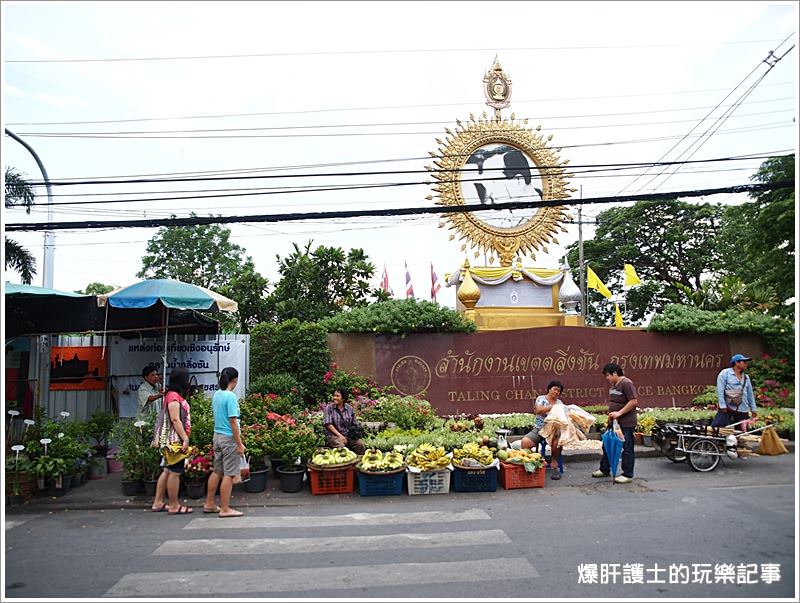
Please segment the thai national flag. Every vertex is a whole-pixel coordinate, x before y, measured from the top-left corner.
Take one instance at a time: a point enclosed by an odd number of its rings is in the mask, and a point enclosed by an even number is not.
[[[382,290],[389,294],[389,296],[393,296],[393,292],[390,285],[387,270],[384,264],[382,280],[380,286]]]
[[[441,283],[438,278],[438,277],[434,271],[432,263],[431,264],[431,300],[436,301],[436,297],[438,292],[441,288]]]
[[[408,271],[407,262],[404,262],[406,271],[406,298],[415,298],[411,278],[410,272]]]

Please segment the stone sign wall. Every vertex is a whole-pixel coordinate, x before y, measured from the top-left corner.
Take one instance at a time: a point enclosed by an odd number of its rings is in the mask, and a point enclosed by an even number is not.
[[[728,335],[707,336],[651,333],[638,330],[580,327],[545,327],[541,328],[461,334],[423,334],[399,336],[378,335],[371,339],[358,338],[358,353],[348,363],[347,345],[332,346],[335,362],[373,376],[379,384],[392,386],[400,394],[418,394],[423,392],[440,414],[530,412],[532,399],[543,393],[548,382],[556,378],[564,383],[563,401],[582,405],[607,403],[608,385],[601,372],[607,362],[617,362],[637,385],[641,407],[686,406],[709,385],[715,384],[717,373],[728,364],[731,353]],[[757,350],[737,350],[750,354]]]

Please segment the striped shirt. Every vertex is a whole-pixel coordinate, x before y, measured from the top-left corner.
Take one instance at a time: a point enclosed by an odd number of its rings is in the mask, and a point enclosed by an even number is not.
[[[344,436],[347,437],[350,431],[356,424],[355,412],[351,404],[345,403],[341,411],[336,403],[331,403],[324,409],[324,424],[326,427],[331,424]]]

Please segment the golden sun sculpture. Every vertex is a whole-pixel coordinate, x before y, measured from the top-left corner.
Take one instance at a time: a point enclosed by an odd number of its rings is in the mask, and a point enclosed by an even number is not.
[[[535,256],[536,251],[547,252],[546,243],[557,243],[556,232],[568,232],[562,224],[569,218],[565,205],[497,210],[491,206],[505,202],[548,201],[567,199],[575,189],[566,186],[569,177],[564,168],[569,160],[560,160],[557,149],[548,147],[552,134],[545,139],[540,133],[540,126],[533,130],[527,127],[528,119],[517,122],[513,113],[509,119],[501,119],[500,107],[507,106],[511,83],[496,61],[483,82],[494,83],[494,89],[499,91],[498,76],[505,86],[505,102],[487,92],[487,104],[495,108],[495,116],[490,120],[485,113],[477,121],[472,113],[467,124],[456,119],[456,131],[445,128],[446,140],[437,139],[438,152],[428,152],[434,159],[434,166],[425,166],[437,180],[433,186],[439,205],[475,205],[475,211],[445,214],[438,227],[442,228],[449,222],[449,230],[456,230],[459,240],[465,240],[473,247],[489,255],[492,262],[497,255],[501,266],[511,266],[515,258],[525,255]],[[457,234],[450,234],[451,241]]]

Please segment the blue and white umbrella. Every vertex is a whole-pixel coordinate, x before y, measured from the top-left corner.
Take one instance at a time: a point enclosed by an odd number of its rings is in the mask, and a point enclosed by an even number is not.
[[[165,309],[163,365],[164,377],[163,383],[166,384],[166,353],[169,318],[169,309],[185,309],[215,312],[237,312],[239,303],[203,287],[170,279],[147,279],[97,297],[99,307],[106,307],[106,317],[108,312],[108,307],[121,308],[146,308],[160,303]]]

